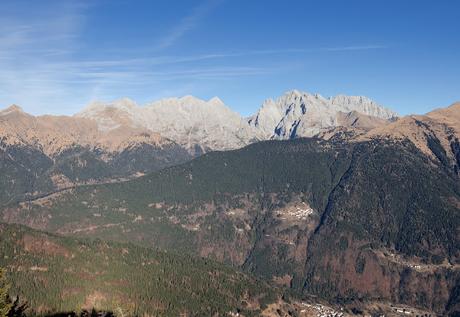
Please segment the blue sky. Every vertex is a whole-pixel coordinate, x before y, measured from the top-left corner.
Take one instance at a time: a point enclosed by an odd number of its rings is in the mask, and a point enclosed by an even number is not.
[[[15,103],[34,114],[74,114],[92,100],[111,100],[128,96],[141,104],[164,97],[190,95],[206,99],[218,96],[233,109],[245,115],[252,114],[266,98],[274,98],[288,90],[295,89],[329,96],[338,94],[365,95],[403,114],[426,112],[434,108],[448,105],[460,99],[460,1],[452,0],[316,0],[249,1],[245,0],[148,1],[120,0],[66,1],[11,1],[0,1],[0,104],[2,108]]]

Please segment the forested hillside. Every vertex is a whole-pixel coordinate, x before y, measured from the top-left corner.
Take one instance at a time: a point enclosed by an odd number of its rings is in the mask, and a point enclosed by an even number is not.
[[[209,153],[193,161],[128,182],[79,188],[18,206],[11,206],[3,211],[3,219],[65,234],[134,242],[141,245],[181,251],[208,257],[237,266],[274,282],[297,290],[343,301],[362,299],[385,299],[429,308],[439,312],[449,309],[458,284],[459,240],[457,233],[460,221],[458,203],[460,195],[457,173],[423,153],[410,142],[384,139],[350,143],[335,138],[327,142],[316,139],[300,139],[286,142],[274,141],[258,143],[237,151]],[[433,279],[433,288],[419,284]],[[439,295],[433,289],[443,290]]]
[[[141,248],[128,244],[121,244],[99,241],[81,241],[70,238],[63,238],[15,225],[0,224],[0,266],[7,269],[7,276],[11,283],[10,296],[14,298],[18,295],[21,300],[26,302],[29,308],[28,313],[51,313],[77,311],[95,308],[100,310],[111,311],[121,316],[147,315],[177,316],[182,313],[191,316],[225,315],[229,312],[241,312],[247,316],[258,315],[269,303],[277,302],[280,295],[278,291],[270,288],[265,284],[247,276],[242,273],[209,260]]]

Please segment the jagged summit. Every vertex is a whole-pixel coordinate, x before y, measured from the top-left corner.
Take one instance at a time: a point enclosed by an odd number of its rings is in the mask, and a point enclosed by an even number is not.
[[[333,97],[326,98],[319,94],[314,94],[303,92],[296,90],[292,90],[287,92],[276,100],[271,99],[267,99],[256,114],[248,119],[249,124],[262,132],[265,138],[287,139],[302,136],[313,136],[325,129],[341,125],[343,115],[355,111],[358,113],[372,118],[388,120],[398,116],[396,113],[379,105],[367,97],[359,96],[352,96],[340,95]]]
[[[326,98],[319,94],[313,94],[293,89],[287,92],[275,100],[267,98],[255,115],[245,119],[225,105],[223,101],[217,97],[205,100],[189,95],[178,97],[166,98],[139,106],[133,101],[127,98],[108,103],[97,102],[90,105],[76,116],[94,119],[101,130],[109,131],[126,125],[132,127],[147,129],[158,133],[178,143],[192,151],[223,150],[238,148],[258,140],[269,139],[285,139],[315,135],[324,130],[339,126],[349,126],[354,128],[369,129],[384,123],[398,115],[394,112],[381,106],[367,97],[339,95],[334,97]]]
[[[246,121],[238,114],[225,105],[223,101],[216,96],[207,101],[187,94],[187,96],[166,98],[139,106],[134,102],[128,99],[124,99],[110,103],[94,103],[75,116],[88,118],[97,122],[100,129],[107,131],[126,125],[132,127],[147,129],[160,134],[178,143],[188,149],[193,153],[211,150],[222,150],[238,148],[248,144],[258,135],[258,131],[248,125]]]
[[[215,105],[219,105],[220,106],[224,105],[224,103],[219,97],[215,96],[209,100],[208,103]]]
[[[130,112],[135,111],[142,111],[141,108],[168,107],[173,107],[177,108],[186,106],[192,108],[207,106],[213,106],[226,107],[223,101],[216,96],[207,101],[190,95],[186,95],[182,97],[173,97],[165,98],[142,105],[137,104],[134,100],[126,97],[107,102],[101,101],[93,101],[81,111],[74,116],[86,117],[90,114],[99,112],[110,108],[111,109],[121,110]]]
[[[207,101],[196,97],[191,95],[187,95],[182,97],[174,97],[159,99],[161,100],[151,102],[145,105],[145,109],[146,108],[171,107],[175,109],[182,109],[187,108],[192,109],[212,107],[223,107],[227,108],[224,103],[220,98],[216,97],[211,98]]]
[[[392,119],[398,117],[397,113],[391,110],[380,105],[374,101],[367,97],[363,96],[356,96],[336,95],[338,96],[328,98],[332,105],[336,105],[340,107],[344,107],[348,110],[352,111],[356,111],[363,114],[377,117],[383,119]]]

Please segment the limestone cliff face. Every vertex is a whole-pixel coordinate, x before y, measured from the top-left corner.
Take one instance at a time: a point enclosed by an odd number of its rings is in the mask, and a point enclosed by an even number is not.
[[[180,98],[169,98],[139,106],[134,101],[125,98],[109,103],[95,102],[76,115],[76,117],[89,118],[97,122],[99,129],[103,131],[109,131],[126,126],[146,129],[157,133],[174,141],[187,149],[193,154],[216,150],[226,150],[240,148],[254,142],[270,139],[288,139],[313,136],[327,129],[338,127],[358,128],[368,130],[383,124],[396,117],[396,113],[379,105],[368,98],[359,96],[339,96],[328,98],[294,90],[286,93],[277,100],[266,100],[256,114],[246,119],[231,110],[217,96],[207,101],[191,96],[187,96]]]
[[[241,116],[226,106],[217,96],[207,101],[190,96],[180,98],[170,98],[151,103],[141,107],[129,99],[123,99],[108,103],[95,102],[75,116],[79,118],[88,118],[93,120],[97,123],[100,130],[109,132],[121,127],[127,127],[143,129],[159,134],[173,141],[187,149],[193,154],[198,154],[212,150],[226,150],[240,148],[260,139],[258,130],[248,125]]]
[[[294,90],[285,94],[276,100],[269,99],[265,101],[257,113],[248,119],[249,124],[261,131],[265,138],[280,139],[290,139],[298,137],[310,137],[322,132],[326,129],[337,127],[356,127],[369,129],[385,123],[398,116],[396,113],[379,105],[373,101],[366,97],[358,96],[347,96],[341,95],[334,97],[326,98],[318,94],[311,94]]]

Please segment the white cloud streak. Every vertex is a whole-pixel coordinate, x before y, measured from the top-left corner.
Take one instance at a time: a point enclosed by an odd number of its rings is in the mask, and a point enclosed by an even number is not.
[[[160,40],[156,48],[158,50],[167,48],[171,46],[194,28],[195,28],[200,21],[222,1],[220,0],[207,0],[195,8],[194,8],[190,15],[187,16],[181,20],[179,22],[173,29],[169,31],[165,37]]]

